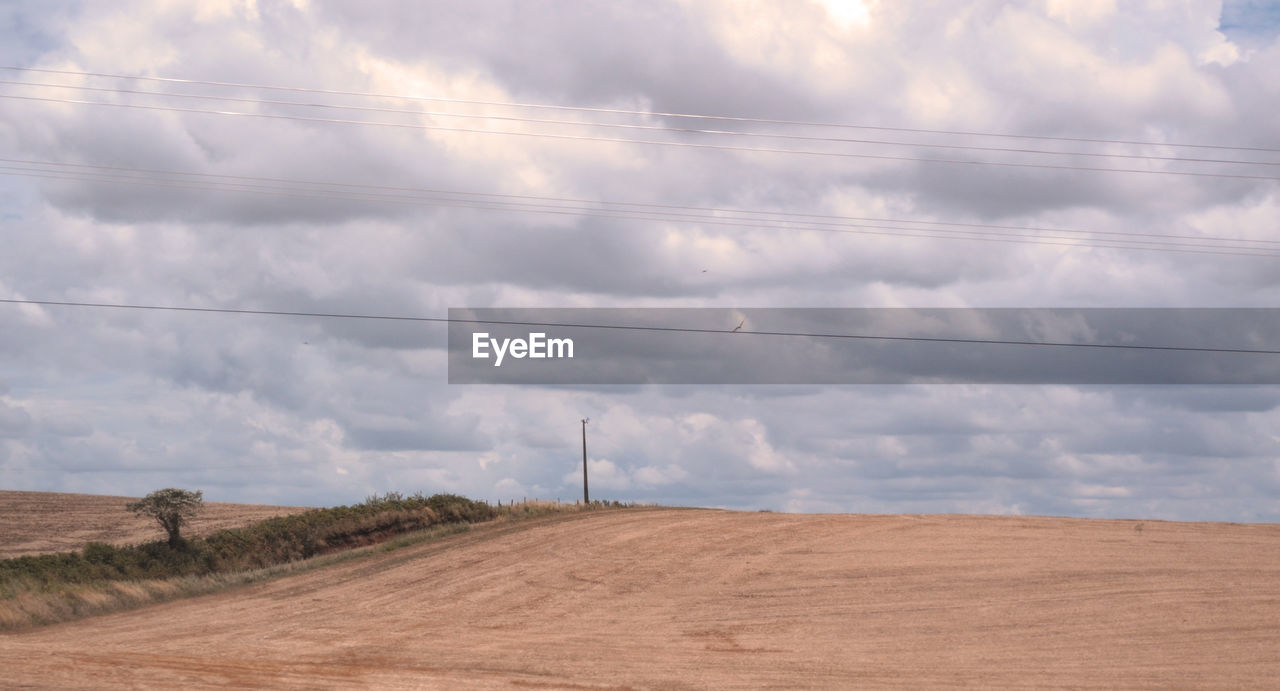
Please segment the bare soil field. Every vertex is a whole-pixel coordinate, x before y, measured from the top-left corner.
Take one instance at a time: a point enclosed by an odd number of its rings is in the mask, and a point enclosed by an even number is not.
[[[1087,520],[1031,517],[800,515],[689,510],[638,510],[584,514],[482,526],[456,536],[227,592],[23,632],[0,635],[0,684],[11,687],[602,688],[1235,688],[1280,686],[1280,526]]]
[[[125,504],[138,499],[119,496],[0,490],[0,558],[80,549],[89,542],[103,542],[120,545],[164,540],[165,534],[154,520],[134,516],[125,510]],[[207,502],[204,510],[183,533],[195,536],[249,524],[269,518],[304,511],[307,507],[288,507]]]

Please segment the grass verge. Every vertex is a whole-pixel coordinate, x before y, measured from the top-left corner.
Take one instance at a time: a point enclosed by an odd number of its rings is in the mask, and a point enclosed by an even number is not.
[[[394,493],[353,506],[319,509],[283,518],[273,518],[245,528],[221,531],[170,550],[164,541],[120,548],[95,542],[76,552],[0,560],[0,630],[15,630],[73,620],[180,598],[207,594],[443,538],[471,530],[473,525],[625,507],[617,502],[593,502],[589,505],[530,502],[493,506],[453,495],[403,497]]]

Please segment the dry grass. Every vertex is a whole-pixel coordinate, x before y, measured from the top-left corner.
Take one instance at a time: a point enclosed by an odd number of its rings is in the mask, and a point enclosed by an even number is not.
[[[378,551],[387,551],[453,534],[469,527],[466,523],[439,524],[435,513],[429,507],[413,510],[389,510],[370,515],[351,516],[319,528],[316,536],[321,542],[338,537],[334,547],[321,549],[315,557],[299,560],[295,554],[274,565],[252,568],[253,560],[233,570],[204,574],[130,580],[103,580],[91,582],[41,583],[23,575],[0,582],[0,630],[20,629],[78,619],[183,597],[206,594],[368,554],[370,549],[355,549],[378,543]],[[483,504],[477,504],[499,523],[560,514],[570,514],[621,507],[612,503],[572,504],[540,500],[504,504],[494,512]],[[387,531],[402,524],[407,526],[435,524],[390,538]],[[45,506],[65,504],[66,499],[44,502]],[[102,497],[90,497],[90,503],[97,503]],[[359,539],[344,537],[351,535],[364,536]],[[268,521],[259,527],[280,522]]]
[[[52,590],[16,587],[8,596],[0,600],[0,630],[14,630],[74,620],[180,598],[208,594],[243,585],[265,581],[287,574],[298,573],[376,553],[385,552],[434,540],[468,530],[470,524],[450,524],[434,526],[398,537],[381,544],[268,567],[234,572],[160,579],[104,582],[66,586]]]

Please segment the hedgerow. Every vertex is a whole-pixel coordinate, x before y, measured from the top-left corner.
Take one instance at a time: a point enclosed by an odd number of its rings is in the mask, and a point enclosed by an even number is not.
[[[398,492],[372,496],[360,504],[312,510],[297,514],[273,518],[243,528],[222,530],[205,537],[180,540],[174,547],[163,541],[127,546],[91,543],[78,552],[19,557],[0,561],[0,597],[8,597],[22,591],[43,590],[63,585],[120,580],[138,580],[201,575],[258,568],[304,559],[335,550],[369,544],[397,535],[438,524],[482,522],[497,517],[498,511],[486,503],[451,494],[401,496]]]

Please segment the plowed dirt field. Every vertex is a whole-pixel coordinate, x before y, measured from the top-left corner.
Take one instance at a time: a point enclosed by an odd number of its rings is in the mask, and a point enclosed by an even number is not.
[[[804,515],[691,510],[640,510],[592,513],[477,527],[468,533],[227,592],[18,633],[0,634],[0,686],[193,688],[206,686],[332,688],[1002,688],[1275,688],[1280,685],[1280,526],[1083,520],[1027,517]]]

